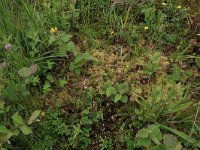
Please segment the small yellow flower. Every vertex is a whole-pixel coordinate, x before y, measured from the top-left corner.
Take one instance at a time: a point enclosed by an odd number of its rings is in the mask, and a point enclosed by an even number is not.
[[[148,30],[149,28],[150,27],[146,26],[145,25],[144,30]]]
[[[197,36],[200,36],[200,33],[198,33]]]
[[[57,27],[53,27],[55,28],[51,28],[50,32],[52,33],[56,33],[57,31]]]
[[[116,32],[113,31],[111,31],[110,34],[112,35]]]
[[[41,112],[41,116],[44,117],[45,116],[45,112],[43,112],[45,111]]]
[[[179,5],[178,7],[177,5],[177,9],[181,9],[183,7]]]
[[[167,4],[163,2],[162,5],[164,6],[168,5]]]

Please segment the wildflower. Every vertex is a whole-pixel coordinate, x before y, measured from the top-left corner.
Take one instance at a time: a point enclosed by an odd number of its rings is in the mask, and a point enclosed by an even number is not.
[[[116,32],[113,31],[111,31],[110,34],[112,35]]]
[[[51,30],[51,33],[56,33],[57,31],[57,27],[53,27],[55,28],[51,28],[50,32]]]
[[[11,48],[11,43],[10,45],[9,43],[5,45],[4,48],[6,50],[10,50]]]
[[[178,7],[177,5],[177,9],[181,9],[183,7],[179,5]]]
[[[198,33],[197,36],[200,36],[200,33]]]
[[[144,30],[148,30],[149,28],[150,27],[146,26],[145,25]]]
[[[44,117],[45,116],[45,112],[43,112],[45,111],[41,112],[41,116]]]
[[[164,6],[168,5],[167,4],[163,2],[162,5]]]

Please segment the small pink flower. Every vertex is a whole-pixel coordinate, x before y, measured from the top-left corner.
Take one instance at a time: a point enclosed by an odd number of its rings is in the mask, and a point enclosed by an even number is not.
[[[5,45],[4,48],[6,50],[10,50],[12,46],[11,47],[11,43],[10,45],[9,43]]]

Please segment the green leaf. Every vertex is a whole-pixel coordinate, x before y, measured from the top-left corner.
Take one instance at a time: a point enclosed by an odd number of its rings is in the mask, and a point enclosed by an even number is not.
[[[162,134],[158,125],[149,125],[147,129],[149,132],[150,138],[155,144],[159,145],[161,140],[162,140]]]
[[[172,128],[159,124],[158,123],[159,126],[174,133],[175,134],[184,139],[188,142],[192,144],[194,144],[198,141],[196,139],[189,136],[184,133]],[[200,144],[198,144],[197,145],[200,149]]]
[[[124,95],[121,100],[123,103],[127,103],[128,101],[128,97],[125,95]]]
[[[60,57],[66,57],[67,49],[68,51],[66,43],[64,43],[58,47],[58,51],[55,52],[55,56]]]
[[[13,122],[15,125],[16,126],[25,124],[24,123],[23,118],[17,113],[16,113],[11,117],[13,121]]]
[[[55,42],[57,38],[55,38],[57,37],[53,34],[52,33],[49,39],[49,45],[50,45],[54,42]]]
[[[128,83],[124,82],[126,83],[122,83],[118,84],[118,89],[121,94],[124,94],[128,92],[129,91],[129,87]]]
[[[7,87],[5,90],[6,94],[11,101],[14,101],[18,99],[17,92],[17,88],[13,87]]]
[[[43,86],[43,92],[46,93],[50,92],[52,89],[51,90],[51,85],[49,81],[46,81],[44,85]]]
[[[144,128],[143,128],[141,129],[140,129],[136,135],[136,138],[148,138],[149,132],[150,131]]]
[[[182,146],[181,145],[178,141],[177,138],[170,134],[165,134],[163,137],[163,142],[165,146],[166,150],[180,150]]]
[[[31,115],[31,116],[28,121],[28,123],[29,125],[33,123],[39,116],[41,112],[40,110],[35,110]]]
[[[20,127],[21,130],[24,135],[28,135],[32,133],[32,132],[31,128],[25,125],[24,125]]]
[[[84,52],[86,53],[81,53],[77,55],[76,56],[73,62],[73,63],[77,64],[81,62],[84,62],[84,60],[90,60],[91,58],[91,56],[89,52]]]
[[[29,68],[25,67],[22,67],[22,68],[18,70],[18,72],[19,76],[24,77],[29,77],[30,73],[29,75]]]
[[[164,145],[157,145],[159,146],[155,146],[150,149],[151,150],[166,150]]]
[[[70,41],[70,42],[66,44],[67,43],[62,43],[60,46],[59,44],[58,51],[55,52],[55,56],[61,57],[65,57],[67,53],[67,52],[71,52],[75,50],[75,46],[73,42]]]
[[[72,35],[71,34],[67,34],[65,35],[60,39],[64,42],[68,42],[72,37]]]
[[[68,82],[64,79],[60,79],[59,82],[59,87],[61,87],[61,88],[65,86],[67,83]]]
[[[71,41],[69,42],[68,42],[66,46],[68,51],[73,51],[77,48],[75,48],[75,44]]]
[[[0,125],[0,133],[10,133],[10,132],[5,125]]]
[[[122,95],[120,94],[116,94],[114,100],[115,103],[119,101],[122,97]]]
[[[115,88],[113,86],[109,86],[106,90],[106,96],[109,97],[112,95],[116,94]]]
[[[0,101],[0,110],[3,110],[4,108],[4,106],[5,102],[1,100]]]
[[[147,138],[138,138],[137,141],[136,145],[140,147],[149,147],[151,145],[151,141]]]

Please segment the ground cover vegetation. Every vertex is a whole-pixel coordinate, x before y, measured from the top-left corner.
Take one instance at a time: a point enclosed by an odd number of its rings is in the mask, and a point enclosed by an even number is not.
[[[54,150],[79,149],[110,150],[115,149],[140,150],[196,150],[200,148],[200,71],[200,0],[194,0],[83,0],[0,0],[0,126],[0,150]]]

